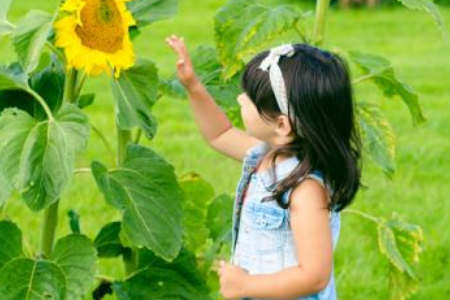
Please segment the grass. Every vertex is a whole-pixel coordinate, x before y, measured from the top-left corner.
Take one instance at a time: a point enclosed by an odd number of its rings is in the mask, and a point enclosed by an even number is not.
[[[368,189],[360,192],[352,207],[378,216],[390,216],[392,212],[398,212],[409,222],[420,225],[424,232],[423,253],[416,269],[421,279],[418,291],[410,299],[443,299],[444,295],[450,295],[450,234],[447,229],[450,222],[449,182],[450,178],[450,128],[448,103],[450,99],[450,48],[445,45],[431,18],[424,13],[397,8],[393,9],[330,11],[325,47],[381,54],[392,62],[399,77],[410,84],[419,94],[428,122],[420,127],[414,127],[406,106],[397,98],[385,100],[372,84],[362,84],[356,87],[357,97],[379,102],[397,135],[397,171],[392,180],[383,175],[380,169],[365,159],[363,180]],[[153,141],[144,143],[155,149],[174,165],[178,174],[195,171],[214,185],[216,192],[233,194],[240,174],[240,164],[225,158],[206,146],[196,127],[189,107],[186,102],[162,98],[155,108],[154,113],[159,121],[158,135]],[[377,249],[376,227],[355,215],[343,214],[341,235],[335,255],[335,271],[340,299],[365,300],[388,299],[388,265]],[[163,77],[174,72],[175,57],[164,43],[164,38],[173,32],[183,36],[191,49],[202,44],[213,44],[213,14],[225,1],[203,1],[198,4],[183,0],[177,16],[170,20],[157,23],[145,29],[135,44],[137,53],[156,62]],[[71,207],[80,213],[83,232],[93,237],[103,224],[120,218],[119,212],[106,205],[90,174],[75,176],[72,186],[63,197],[58,235],[61,236],[69,232],[66,214]],[[92,123],[107,135],[108,141],[115,147],[113,107],[108,81],[104,76],[89,81],[85,91],[95,91],[97,95],[94,105],[86,109]],[[34,248],[38,243],[42,214],[33,214],[15,197],[8,202],[7,213],[26,232],[25,238]],[[89,166],[91,160],[99,160],[110,165],[114,162],[96,135],[92,134],[87,153],[77,162],[80,167]],[[32,7],[51,11],[59,1],[16,1],[11,8],[10,20],[15,22]],[[16,58],[7,39],[2,39],[0,49],[3,62],[12,61]],[[122,267],[117,260],[101,263],[101,273],[116,274]],[[286,34],[273,43],[292,41],[294,35]],[[450,8],[442,8],[444,19],[450,20]]]

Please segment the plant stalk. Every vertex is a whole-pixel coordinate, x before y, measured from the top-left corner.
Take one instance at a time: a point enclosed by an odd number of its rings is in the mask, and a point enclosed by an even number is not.
[[[74,103],[76,102],[78,97],[77,93],[77,89],[78,71],[72,68],[67,71],[65,86],[64,95],[64,102],[70,103]]]
[[[117,165],[120,166],[124,160],[125,159],[126,149],[127,144],[132,141],[132,134],[131,130],[121,130],[117,124],[118,145],[117,154]]]
[[[323,43],[326,23],[326,17],[329,6],[330,0],[317,0],[316,5],[316,11],[315,22],[314,26],[313,39],[312,39],[315,45],[318,46],[322,44]]]
[[[126,148],[128,143],[132,142],[132,130],[122,130],[117,124],[117,135],[118,139],[117,156],[117,166],[121,165],[125,159],[126,155]],[[123,254],[122,257],[124,265],[126,275],[132,274],[136,270],[137,266],[137,253],[135,249],[128,248]]]
[[[44,216],[44,220],[41,239],[41,252],[47,259],[51,255],[53,248],[54,241],[55,237],[55,234],[58,222],[58,212],[59,200],[50,205],[45,211]]]
[[[45,210],[43,224],[41,240],[41,250],[42,254],[46,257],[50,256],[52,252],[54,244],[56,230],[58,222],[58,217],[59,199],[54,203],[52,204]],[[64,93],[64,101],[71,103],[75,103],[77,96],[75,91],[77,84],[77,78],[78,72],[74,69],[69,69],[66,75],[66,79]]]

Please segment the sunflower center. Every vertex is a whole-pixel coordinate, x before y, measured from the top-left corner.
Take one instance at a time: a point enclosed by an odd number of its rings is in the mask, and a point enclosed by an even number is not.
[[[86,4],[81,11],[81,18],[82,26],[78,25],[75,30],[83,45],[87,47],[109,53],[113,53],[121,49],[122,49],[123,41],[125,34],[123,26],[123,21],[119,10],[114,0],[85,0]]]

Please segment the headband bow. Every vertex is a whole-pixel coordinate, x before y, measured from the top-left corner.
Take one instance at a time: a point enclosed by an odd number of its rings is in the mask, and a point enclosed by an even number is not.
[[[285,85],[281,71],[278,65],[279,60],[282,55],[289,57],[294,56],[295,50],[291,44],[285,44],[271,49],[267,57],[262,61],[259,68],[265,71],[269,71],[270,80],[272,88],[274,92],[278,105],[280,109],[283,114],[288,115],[288,102]]]

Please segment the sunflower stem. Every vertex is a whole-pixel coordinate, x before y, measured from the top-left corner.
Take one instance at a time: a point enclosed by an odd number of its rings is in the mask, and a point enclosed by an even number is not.
[[[53,249],[55,237],[56,230],[58,222],[58,215],[59,199],[52,204],[45,210],[41,240],[41,251],[44,257],[49,257]],[[77,96],[75,91],[77,83],[77,76],[78,72],[74,69],[70,69],[67,73],[64,91],[64,101],[67,101],[69,103],[75,103]],[[49,117],[52,121],[54,119],[50,109],[42,98],[38,96],[35,92],[31,91],[38,100],[41,99],[42,103]]]
[[[344,213],[348,213],[352,214],[357,215],[371,221],[376,223],[380,223],[379,219],[376,217],[363,212],[358,210],[351,209],[347,209],[342,212]]]
[[[138,255],[137,251],[135,249],[127,248],[128,251],[124,251],[123,256],[122,254],[125,270],[126,275],[130,275],[131,274],[137,269]]]
[[[362,76],[352,81],[352,85],[353,84],[355,85],[368,80],[377,76],[373,74],[368,74],[363,76]]]
[[[126,148],[128,143],[132,141],[132,132],[129,130],[121,130],[117,124],[118,144],[117,161],[117,165],[120,166],[123,162],[125,158],[126,154]]]
[[[87,78],[87,74],[85,73],[83,73],[79,82],[76,88],[76,99],[78,100],[82,90],[84,84]]]
[[[117,125],[118,144],[117,155],[117,166],[120,166],[124,162],[126,155],[126,148],[128,143],[132,142],[132,131],[128,130],[123,130]],[[125,273],[128,275],[132,273],[136,270],[137,266],[137,253],[135,249],[130,249],[122,256],[125,269]]]
[[[65,86],[64,95],[64,102],[71,103],[75,103],[78,97],[77,92],[77,85],[78,71],[72,68],[71,68],[67,70]]]
[[[313,40],[314,44],[318,46],[322,44],[324,39],[324,35],[326,23],[326,16],[329,6],[330,0],[317,0],[316,5],[316,12],[314,28],[313,36]]]
[[[137,129],[136,136],[134,142],[135,144],[139,144],[140,139],[142,135],[142,129],[138,128],[140,129]]]
[[[53,247],[55,236],[56,229],[58,221],[58,212],[59,200],[58,200],[52,204],[45,210],[43,227],[41,239],[41,252],[47,259],[51,254]]]

